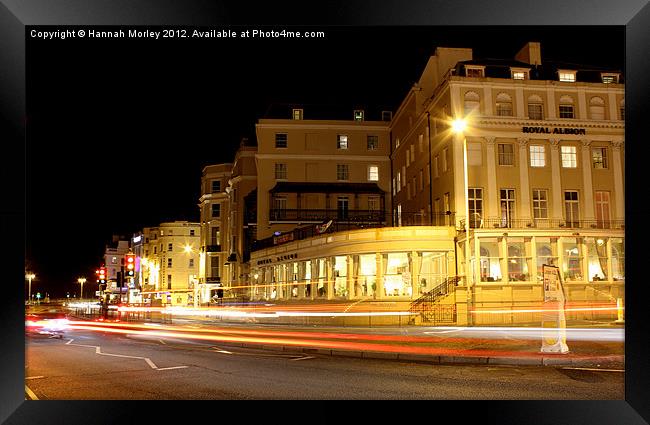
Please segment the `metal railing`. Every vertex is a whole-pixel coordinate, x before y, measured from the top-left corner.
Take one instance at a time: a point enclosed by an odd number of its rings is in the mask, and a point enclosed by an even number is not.
[[[447,306],[437,302],[449,294],[453,293],[461,278],[460,276],[454,276],[447,279],[443,282],[421,296],[411,303],[409,310],[412,313],[419,313],[423,322],[446,323],[455,323],[456,319],[456,313],[455,304]]]
[[[307,221],[324,221],[332,219],[347,221],[382,222],[386,220],[386,215],[384,211],[371,210],[327,209],[270,209],[269,214],[269,221],[298,221],[302,220]]]
[[[221,245],[213,244],[215,245],[207,245],[203,248],[205,248],[204,252],[221,252]]]
[[[486,229],[499,228],[532,229],[614,229],[625,230],[625,220],[581,220],[569,221],[561,219],[504,219],[490,218],[488,219],[474,219],[470,220],[470,228],[482,228]]]

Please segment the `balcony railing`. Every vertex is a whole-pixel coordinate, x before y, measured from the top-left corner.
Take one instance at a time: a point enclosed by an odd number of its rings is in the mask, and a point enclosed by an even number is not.
[[[219,245],[209,245],[205,246],[205,252],[221,252],[221,246]]]
[[[624,220],[583,220],[569,221],[561,219],[472,219],[469,224],[471,228],[482,228],[487,229],[502,228],[525,229],[582,229],[586,230],[593,229],[606,229],[623,230],[625,226]]]
[[[269,212],[269,220],[272,222],[280,222],[284,221],[288,222],[305,221],[321,222],[332,219],[341,221],[362,222],[382,222],[386,220],[385,211],[367,210],[331,209],[271,209]]]

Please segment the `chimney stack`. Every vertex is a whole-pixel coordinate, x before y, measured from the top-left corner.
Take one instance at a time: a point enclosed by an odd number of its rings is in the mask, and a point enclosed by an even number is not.
[[[515,55],[515,60],[527,63],[531,65],[541,65],[541,44],[538,42],[529,42]]]

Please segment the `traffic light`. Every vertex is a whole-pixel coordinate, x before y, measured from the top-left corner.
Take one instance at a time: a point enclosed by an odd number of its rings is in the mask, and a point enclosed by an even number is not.
[[[96,271],[96,273],[98,276],[98,282],[102,284],[105,283],[106,283],[106,268],[102,266],[101,268]]]
[[[135,254],[126,254],[125,256],[125,260],[126,276],[134,276],[135,272]]]

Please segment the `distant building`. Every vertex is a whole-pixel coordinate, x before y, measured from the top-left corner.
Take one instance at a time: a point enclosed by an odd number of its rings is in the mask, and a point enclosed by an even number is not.
[[[130,241],[125,237],[114,235],[111,244],[105,247],[104,261],[106,268],[107,289],[115,289],[119,286],[118,273],[121,272],[121,268],[123,265],[124,255],[128,253],[130,248]]]

